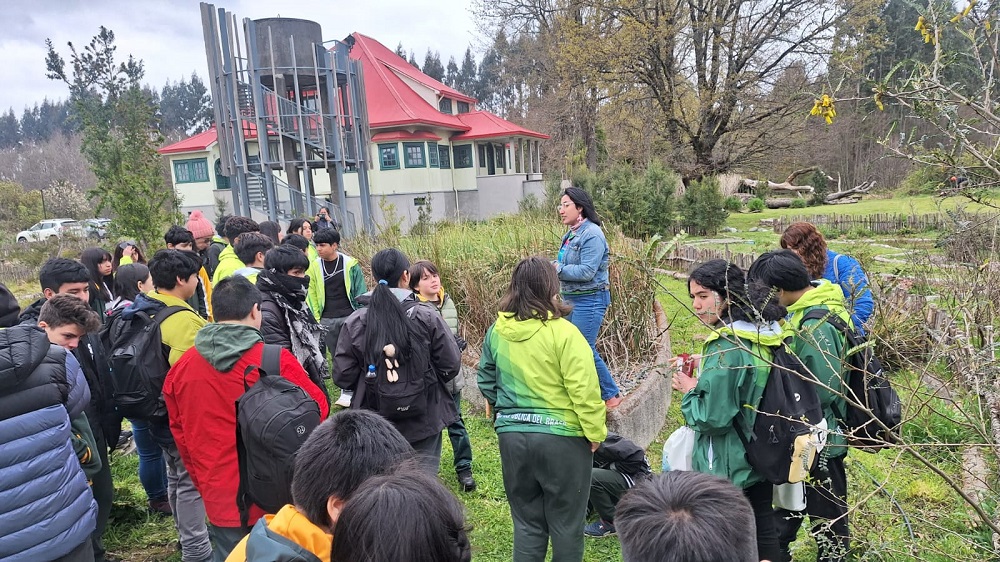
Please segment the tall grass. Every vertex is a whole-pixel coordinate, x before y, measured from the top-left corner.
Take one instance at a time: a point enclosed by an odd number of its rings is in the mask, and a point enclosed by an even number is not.
[[[353,239],[344,250],[360,260],[366,275],[370,275],[370,257],[380,249],[394,244],[412,260],[427,259],[438,265],[445,289],[456,302],[463,337],[469,341],[471,349],[480,350],[485,331],[496,320],[498,303],[509,284],[513,268],[521,259],[533,255],[555,259],[565,229],[555,221],[538,217],[534,212],[496,217],[486,222],[441,223],[428,234],[397,237]],[[643,243],[628,239],[612,227],[605,230],[611,251],[610,276],[612,303],[598,341],[598,348],[613,370],[628,370],[649,358],[654,344],[655,328],[652,313],[655,290]]]

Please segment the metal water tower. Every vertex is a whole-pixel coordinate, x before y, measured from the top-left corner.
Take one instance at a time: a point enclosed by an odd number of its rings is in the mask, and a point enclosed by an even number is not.
[[[363,228],[373,232],[368,185],[368,155],[369,131],[361,64],[349,58],[350,45],[337,41],[323,42],[321,26],[316,22],[292,18],[242,19],[242,26],[237,26],[235,15],[202,2],[202,17],[221,156],[222,174],[232,177],[234,210],[250,217],[255,210],[273,220],[288,220],[297,216],[313,216],[320,206],[331,207],[331,214],[348,236],[356,231],[352,215],[343,212],[344,172],[356,170],[360,189]],[[328,202],[316,198],[313,170],[327,171],[331,190]],[[246,141],[256,139],[256,149]]]

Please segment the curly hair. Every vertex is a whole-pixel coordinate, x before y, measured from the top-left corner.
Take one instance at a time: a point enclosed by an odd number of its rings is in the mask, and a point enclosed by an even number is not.
[[[805,222],[797,222],[792,224],[785,230],[780,239],[781,248],[791,250],[798,254],[813,279],[819,279],[823,277],[827,262],[827,245],[823,236],[812,223]]]

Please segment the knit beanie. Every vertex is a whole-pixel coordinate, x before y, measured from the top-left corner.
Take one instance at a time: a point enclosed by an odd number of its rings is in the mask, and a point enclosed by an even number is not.
[[[186,224],[186,229],[192,233],[194,238],[201,238],[213,236],[215,233],[214,225],[209,220],[204,217],[203,213],[199,210],[195,210],[190,215]]]

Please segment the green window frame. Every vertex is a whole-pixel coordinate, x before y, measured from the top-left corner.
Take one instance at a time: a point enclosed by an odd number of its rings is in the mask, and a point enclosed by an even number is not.
[[[427,161],[425,151],[425,142],[403,142],[403,148],[406,168],[423,168],[427,167]]]
[[[428,143],[428,149],[427,153],[429,166],[432,168],[439,168],[439,151],[435,148],[438,144],[431,142]]]
[[[439,153],[439,162],[440,168],[445,169],[450,169],[451,167],[450,151],[448,145],[437,145],[437,149]]]
[[[453,147],[453,157],[454,163],[453,165],[455,169],[468,168],[473,168],[473,152],[471,144],[465,144],[463,145],[457,145]]]
[[[470,105],[468,102],[458,101],[457,104],[457,110],[458,114],[469,113],[470,111]]]
[[[449,98],[442,98],[439,102],[439,110],[443,113],[448,114],[452,114],[452,100]]]
[[[393,143],[389,144],[379,144],[378,148],[380,159],[380,170],[394,170],[400,168],[400,163],[398,149],[398,143]]]
[[[173,162],[175,180],[177,184],[188,183],[202,183],[210,181],[207,158],[178,160]]]

